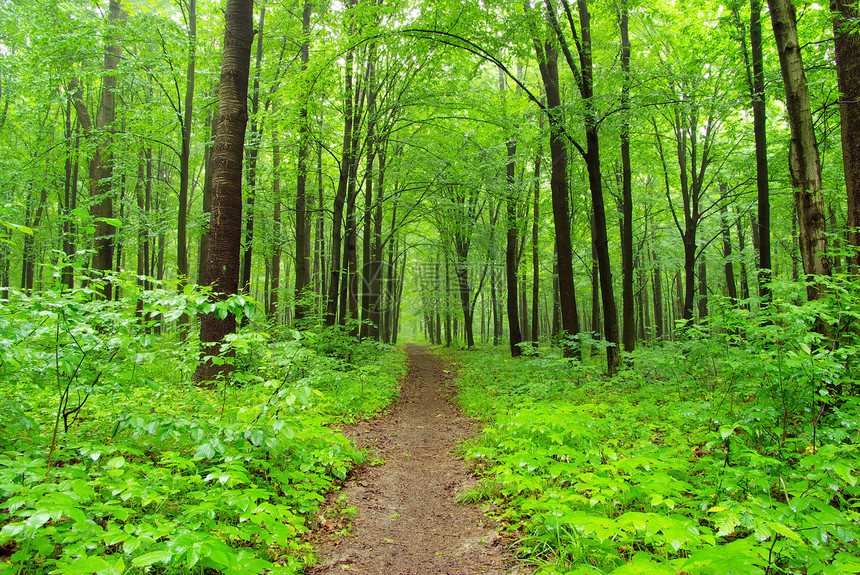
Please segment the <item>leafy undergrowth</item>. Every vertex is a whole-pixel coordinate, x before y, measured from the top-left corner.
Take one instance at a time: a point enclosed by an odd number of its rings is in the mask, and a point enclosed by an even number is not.
[[[165,291],[147,303],[149,334],[130,311],[117,304],[92,302],[87,294],[16,297],[0,311],[0,369],[3,388],[0,406],[0,573],[32,574],[233,573],[299,573],[312,557],[310,547],[301,537],[312,525],[324,493],[364,456],[330,425],[367,415],[384,407],[394,397],[405,363],[400,355],[379,346],[354,344],[339,331],[272,334],[248,329],[231,340],[237,366],[230,381],[204,387],[188,382],[196,357],[193,341],[185,345],[151,333],[153,329],[206,302],[191,290],[181,296]],[[229,305],[251,312],[248,301],[241,297]]]
[[[607,381],[595,359],[580,363],[551,356],[514,359],[487,352],[459,352],[461,401],[468,410],[489,422],[481,437],[463,449],[483,480],[470,498],[496,502],[511,528],[525,534],[519,545],[524,556],[539,565],[538,575],[613,573],[693,574],[860,573],[860,502],[858,436],[860,429],[860,403],[855,394],[835,400],[828,390],[854,388],[844,361],[803,344],[788,350],[783,329],[766,326],[747,330],[747,339],[728,347],[709,337],[636,353],[635,366]],[[770,340],[767,331],[781,335]]]

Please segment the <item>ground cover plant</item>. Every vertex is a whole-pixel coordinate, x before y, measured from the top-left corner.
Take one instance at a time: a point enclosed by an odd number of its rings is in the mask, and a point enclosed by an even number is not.
[[[794,306],[795,295],[784,289],[776,295],[768,321],[749,321],[743,309],[725,310],[711,332],[690,333],[687,341],[637,351],[627,368],[610,380],[601,375],[596,360],[574,361],[549,353],[514,360],[493,352],[458,352],[462,404],[488,422],[481,436],[464,449],[483,481],[469,498],[496,502],[512,530],[521,531],[520,552],[539,566],[538,575],[593,573],[760,573],[834,574],[860,572],[860,487],[857,483],[860,466],[860,405],[853,373],[854,344],[849,336],[838,345],[825,346],[813,329],[814,317],[830,317],[838,302],[846,326],[858,311],[849,284],[833,283],[828,307]]]
[[[185,312],[230,310],[260,320],[250,299],[239,296],[217,305],[191,286],[182,294],[164,290],[149,291],[136,314],[133,300],[121,303],[99,301],[89,289],[65,294],[49,291],[33,297],[14,293],[0,308],[0,370],[4,387],[0,404],[0,573],[31,574],[124,573],[298,573],[311,558],[311,549],[301,536],[313,525],[323,495],[365,456],[335,430],[338,423],[377,412],[394,397],[404,363],[400,355],[378,344],[362,344],[324,331],[265,331],[253,323],[230,339],[224,357],[236,365],[230,379],[201,387],[188,381],[198,358],[192,337],[185,344],[157,332]]]

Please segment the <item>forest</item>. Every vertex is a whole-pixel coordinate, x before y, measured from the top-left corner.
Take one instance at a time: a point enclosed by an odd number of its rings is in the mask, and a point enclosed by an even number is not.
[[[456,372],[457,404],[484,429],[456,450],[478,482],[458,500],[491,509],[515,558],[532,573],[834,574],[860,572],[860,385],[857,362],[860,328],[860,12],[852,0],[575,0],[1,0],[0,13],[0,574],[310,573],[316,560],[312,534],[325,523],[326,501],[359,467],[382,464],[340,429],[391,409],[412,360],[401,343],[418,341]]]

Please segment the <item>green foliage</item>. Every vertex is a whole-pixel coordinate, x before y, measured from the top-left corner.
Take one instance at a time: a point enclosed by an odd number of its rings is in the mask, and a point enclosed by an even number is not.
[[[858,537],[860,399],[856,395],[853,355],[857,340],[843,328],[839,345],[828,344],[813,331],[814,318],[822,312],[838,326],[837,308],[845,320],[858,309],[856,295],[837,279],[831,287],[830,300],[801,306],[791,304],[791,293],[778,286],[768,321],[754,321],[741,309],[723,314],[732,325],[710,337],[703,330],[683,343],[637,352],[635,366],[610,380],[595,379],[583,364],[548,356],[516,361],[489,355],[462,354],[461,399],[466,408],[489,420],[480,438],[467,447],[465,452],[484,481],[469,497],[496,501],[513,531],[522,531],[520,551],[540,566],[539,574],[604,573],[849,573],[860,569]]]
[[[197,387],[187,380],[198,358],[195,342],[180,344],[155,332],[182,314],[221,309],[257,315],[247,297],[214,303],[195,286],[182,292],[156,290],[142,294],[146,299],[137,314],[125,304],[100,301],[88,290],[28,297],[16,293],[0,310],[0,374],[4,383],[0,413],[0,573],[30,574],[123,573],[299,573],[313,556],[302,536],[313,522],[324,493],[345,478],[351,466],[365,458],[332,425],[380,410],[396,393],[404,362],[389,350],[341,341],[341,347],[362,360],[361,368],[317,351],[319,334],[286,331],[279,339],[252,329],[242,330],[226,344],[235,352],[236,369],[231,380],[212,387]]]

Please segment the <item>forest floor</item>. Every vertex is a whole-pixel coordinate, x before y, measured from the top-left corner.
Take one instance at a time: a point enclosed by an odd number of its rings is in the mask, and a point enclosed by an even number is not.
[[[464,415],[453,403],[455,369],[420,346],[407,344],[408,367],[399,398],[381,417],[350,426],[343,431],[358,445],[368,451],[368,462],[353,473],[341,490],[330,495],[314,536],[319,563],[308,571],[315,575],[519,575],[526,572],[508,555],[509,540],[499,534],[499,526],[476,506],[457,501],[457,496],[476,485],[463,463],[453,452],[460,443],[479,432],[478,423]]]

